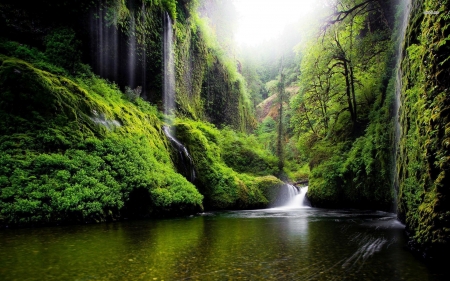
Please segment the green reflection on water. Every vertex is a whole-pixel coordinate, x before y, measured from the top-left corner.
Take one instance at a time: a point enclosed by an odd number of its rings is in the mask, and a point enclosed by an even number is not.
[[[31,229],[0,230],[0,280],[293,280],[432,280],[436,278],[404,248],[403,230],[391,214],[379,213],[352,213],[306,209],[293,210],[267,210],[217,213],[189,218],[166,220],[125,222],[107,224]]]

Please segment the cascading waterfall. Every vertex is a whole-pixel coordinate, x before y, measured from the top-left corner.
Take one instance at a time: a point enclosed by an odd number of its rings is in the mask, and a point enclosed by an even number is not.
[[[145,39],[145,32],[139,32],[138,23],[144,21],[146,9],[144,3],[139,10],[136,6],[131,10],[127,20],[128,25],[126,30],[118,27],[118,16],[114,13],[108,13],[108,6],[107,1],[103,0],[97,6],[92,8],[89,24],[90,38],[91,47],[90,50],[93,71],[100,76],[114,82],[123,89],[130,88],[135,94],[144,98],[149,98],[148,94],[150,81],[147,75],[147,57]]]
[[[308,188],[307,186],[299,188],[289,184],[284,184],[280,189],[276,200],[273,205],[273,207],[282,208],[309,208],[310,206],[308,201],[306,195]]]
[[[393,181],[394,199],[395,205],[394,207],[396,211],[397,205],[396,207],[398,188],[398,181],[397,160],[399,148],[399,142],[401,134],[401,127],[399,119],[399,116],[401,104],[402,78],[402,73],[401,64],[403,57],[403,44],[411,10],[411,0],[400,1],[402,6],[401,8],[403,12],[399,21],[397,38],[396,61],[396,74],[395,89],[394,112],[394,143],[393,154],[395,166],[393,173]]]
[[[178,167],[179,172],[185,176],[192,183],[195,179],[195,171],[192,158],[189,153],[186,147],[183,145],[175,138],[171,135],[170,129],[168,126],[164,126],[163,129],[165,134],[171,143],[174,148],[178,151],[179,169]]]
[[[174,64],[173,47],[172,43],[173,41],[173,37],[172,22],[168,13],[165,13],[164,19],[163,32],[163,49],[164,71],[164,79],[163,83],[164,89],[163,88],[164,93],[163,97],[164,107],[164,113],[166,117],[166,122],[169,123],[171,118],[169,116],[173,114],[175,102],[175,71]]]
[[[119,43],[119,37],[118,30],[107,23],[105,19],[107,13],[106,8],[99,6],[97,10],[91,15],[90,21],[91,47],[93,59],[93,65],[94,71],[102,77],[105,77],[114,81],[118,81]]]
[[[308,190],[308,186],[299,188],[298,193],[288,201],[286,205],[282,207],[291,208],[310,208],[309,203],[306,197],[307,192]]]
[[[163,35],[163,51],[164,67],[163,96],[165,120],[167,124],[171,125],[171,115],[174,115],[175,97],[175,73],[173,49],[173,35],[172,22],[167,12],[164,16]],[[174,133],[169,126],[164,126],[163,130],[172,145],[178,152],[178,171],[186,177],[192,183],[195,179],[195,172],[192,158],[189,153],[186,147],[179,142],[174,136]]]
[[[128,86],[133,89],[136,87],[134,77],[135,79],[136,58],[137,54],[136,43],[136,24],[135,17],[131,15],[129,23],[130,36],[128,46],[129,46],[128,57],[128,81],[129,85]]]

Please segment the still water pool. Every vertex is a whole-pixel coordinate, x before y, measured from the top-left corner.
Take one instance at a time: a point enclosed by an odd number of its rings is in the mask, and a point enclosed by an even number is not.
[[[444,277],[431,272],[405,248],[404,228],[391,213],[332,210],[309,208],[287,209],[280,208],[260,210],[206,213],[188,218],[160,220],[136,221],[91,225],[54,227],[31,229],[0,229],[0,280],[222,280],[438,280]]]

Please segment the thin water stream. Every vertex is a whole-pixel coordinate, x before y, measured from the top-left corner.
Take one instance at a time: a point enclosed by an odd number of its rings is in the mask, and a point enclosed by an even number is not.
[[[276,208],[259,210],[204,213],[196,216],[176,219],[121,222],[117,223],[25,229],[0,229],[0,280],[296,280],[445,280],[445,277],[432,273],[405,248],[404,226],[397,221],[394,213],[301,208]]]

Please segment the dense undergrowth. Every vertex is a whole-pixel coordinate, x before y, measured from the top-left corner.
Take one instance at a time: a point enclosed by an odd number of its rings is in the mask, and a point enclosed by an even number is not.
[[[146,216],[166,210],[201,210],[203,196],[184,178],[174,170],[167,142],[163,137],[160,129],[161,125],[156,109],[141,100],[132,103],[118,90],[116,86],[94,76],[70,79],[41,70],[28,63],[14,58],[2,56],[0,71],[1,75],[0,88],[2,98],[1,107],[1,215],[4,223],[48,223],[62,221],[96,221],[131,215]],[[147,191],[149,205],[138,214],[134,214],[133,193],[141,189]]]
[[[133,217],[165,216],[191,213],[201,211],[204,205],[209,209],[265,207],[274,199],[277,187],[282,183],[273,176],[273,158],[262,149],[258,150],[255,142],[229,129],[221,131],[206,123],[184,119],[178,122],[176,127],[180,140],[187,143],[193,157],[196,171],[198,189],[177,172],[171,158],[175,153],[162,132],[162,116],[155,107],[135,96],[122,93],[117,85],[108,82],[91,73],[88,66],[80,64],[73,75],[39,50],[2,39],[0,46],[0,67],[0,91],[1,95],[0,112],[0,222],[4,225],[18,225],[102,221]],[[238,144],[242,147],[238,152],[229,149]]]
[[[308,198],[318,206],[345,208],[350,206],[354,208],[392,210],[394,205],[393,175],[391,171],[393,159],[391,155],[392,136],[391,132],[393,126],[388,104],[372,113],[371,122],[365,130],[365,134],[352,142],[348,141],[335,144],[323,141],[314,145],[313,167],[310,176],[310,187],[308,191]]]
[[[205,206],[222,209],[239,208],[251,208],[264,207],[272,203],[276,196],[277,188],[281,186],[282,182],[272,175],[274,171],[273,157],[253,143],[244,137],[239,137],[237,133],[229,130],[221,131],[204,123],[182,119],[175,124],[177,137],[186,144],[193,158],[197,172],[197,185],[201,193],[205,195]]]

